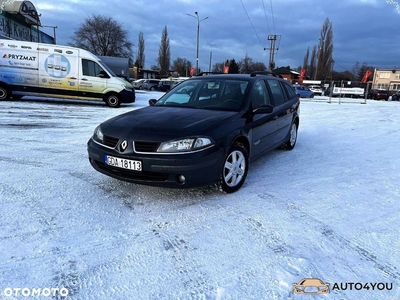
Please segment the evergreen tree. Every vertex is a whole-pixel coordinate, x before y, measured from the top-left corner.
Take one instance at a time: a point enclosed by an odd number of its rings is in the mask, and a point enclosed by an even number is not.
[[[144,52],[145,48],[145,42],[143,34],[143,32],[140,32],[139,35],[138,39],[137,56],[136,63],[135,61],[135,66],[139,68],[144,68],[145,64],[145,56]]]
[[[333,33],[332,24],[328,17],[324,23],[322,28],[318,46],[317,61],[316,79],[320,79],[324,80],[329,77],[332,70],[333,52]]]
[[[161,42],[159,49],[158,63],[160,68],[160,75],[163,76],[167,76],[169,75],[170,63],[170,47],[168,35],[167,26],[165,26],[162,33]]]

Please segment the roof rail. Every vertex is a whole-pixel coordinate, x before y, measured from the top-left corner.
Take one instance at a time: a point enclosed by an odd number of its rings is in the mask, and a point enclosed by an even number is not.
[[[254,77],[258,75],[267,75],[280,78],[284,78],[279,74],[276,74],[272,72],[266,71],[256,71],[250,74],[251,77]]]
[[[211,75],[214,74],[223,74],[225,73],[217,72],[202,72],[196,75],[197,76]]]

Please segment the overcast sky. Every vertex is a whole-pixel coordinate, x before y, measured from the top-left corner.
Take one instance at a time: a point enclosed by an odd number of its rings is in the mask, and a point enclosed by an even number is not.
[[[129,1],[113,0],[56,0],[32,0],[41,17],[42,25],[56,26],[57,44],[67,44],[76,29],[89,17],[96,15],[109,16],[120,22],[124,29],[128,31],[130,41],[137,46],[139,32],[143,32],[145,41],[145,68],[156,65],[163,27],[167,26],[171,52],[171,63],[178,57],[186,58],[195,66],[196,58],[197,19],[188,15],[197,11],[200,19],[208,18],[200,22],[199,69],[208,70],[211,50],[212,52],[212,64],[234,58],[237,62],[244,58],[246,54],[255,61],[264,63],[268,67],[269,57],[269,50],[263,50],[271,46],[268,35],[278,35],[277,47],[279,47],[275,57],[276,67],[287,66],[294,68],[301,66],[308,47],[312,48],[317,44],[324,21],[329,18],[333,25],[335,71],[351,70],[357,61],[379,68],[400,68],[400,60],[398,30],[400,22],[399,5],[395,0],[220,0],[133,0]],[[46,33],[53,34],[52,28],[43,28]],[[133,46],[133,52],[137,53],[137,48]]]

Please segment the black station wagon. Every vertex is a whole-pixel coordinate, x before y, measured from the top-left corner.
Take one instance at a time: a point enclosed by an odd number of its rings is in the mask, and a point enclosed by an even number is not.
[[[186,188],[217,183],[224,192],[236,192],[243,184],[247,175],[250,162],[260,157],[270,150],[279,147],[289,150],[295,148],[299,123],[299,108],[300,100],[289,83],[275,75],[264,72],[257,72],[250,74],[210,74],[193,77],[183,82],[157,100],[153,99],[149,100],[150,106],[132,111],[115,117],[99,125],[88,142],[88,152],[91,165],[99,172],[118,179],[140,184],[169,187]]]

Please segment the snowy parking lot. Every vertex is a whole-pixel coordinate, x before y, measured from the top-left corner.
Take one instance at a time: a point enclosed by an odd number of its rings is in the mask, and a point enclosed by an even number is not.
[[[293,151],[275,150],[252,164],[244,186],[234,194],[223,194],[214,187],[180,190],[142,186],[116,180],[98,173],[90,166],[87,156],[86,143],[99,123],[118,114],[145,106],[150,98],[159,98],[162,93],[137,91],[137,102],[114,109],[106,107],[104,103],[32,98],[0,102],[0,160],[1,164],[0,197],[1,214],[0,233],[0,299],[317,299],[293,292],[293,285],[306,278],[313,278],[329,284],[329,293],[315,297],[325,299],[400,299],[400,175],[400,102],[349,100],[327,102],[327,98],[302,99],[298,143]]]

